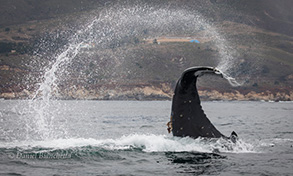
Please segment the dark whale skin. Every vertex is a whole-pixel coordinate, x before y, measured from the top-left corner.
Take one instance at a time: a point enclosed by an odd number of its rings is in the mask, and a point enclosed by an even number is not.
[[[174,93],[172,103],[171,120],[168,125],[170,132],[172,129],[173,136],[199,138],[197,137],[218,138],[222,137],[224,138],[228,138],[217,130],[207,117],[202,108],[200,99],[198,93],[196,84],[198,77],[204,74],[222,74],[212,67],[193,67],[184,71],[181,76],[177,83]]]

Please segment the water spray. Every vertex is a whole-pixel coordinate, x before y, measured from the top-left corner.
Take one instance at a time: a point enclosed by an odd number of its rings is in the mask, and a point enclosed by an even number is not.
[[[111,54],[104,56],[107,60],[111,59],[116,61],[111,62],[109,68],[113,69],[118,66],[116,60],[122,63],[126,57],[131,55],[130,51],[124,50],[114,51],[109,49],[114,40],[122,40],[130,36],[150,37],[150,38],[159,36],[178,35],[178,31],[183,31],[191,35],[196,35],[204,28],[206,33],[203,37],[210,38],[215,44],[215,46],[219,51],[220,56],[218,68],[222,70],[223,76],[233,86],[241,86],[238,82],[227,73],[230,67],[234,66],[236,51],[231,48],[224,36],[219,33],[214,25],[202,16],[199,12],[182,9],[170,9],[162,7],[158,8],[154,8],[147,5],[141,5],[137,6],[116,4],[98,13],[98,17],[91,18],[91,22],[87,24],[81,29],[77,30],[69,39],[69,43],[66,45],[61,53],[56,55],[52,64],[43,75],[43,79],[32,99],[30,109],[35,114],[32,120],[37,127],[36,131],[44,138],[50,137],[54,137],[55,128],[53,124],[55,116],[54,112],[50,111],[51,100],[54,99],[54,95],[58,95],[58,85],[60,78],[56,75],[65,73],[67,67],[77,56],[81,51],[81,47],[84,43],[94,41],[96,44],[96,50],[102,52],[107,49]],[[128,69],[119,69],[128,73]],[[100,65],[101,72],[105,69]]]

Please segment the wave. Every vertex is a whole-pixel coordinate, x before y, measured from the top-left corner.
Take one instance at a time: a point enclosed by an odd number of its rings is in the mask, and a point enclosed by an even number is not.
[[[127,151],[132,150],[146,152],[198,152],[205,153],[224,152],[239,153],[256,152],[253,145],[240,140],[235,144],[231,142],[224,139],[207,139],[201,138],[193,139],[188,137],[182,138],[163,135],[145,134],[131,134],[133,135],[123,136],[117,139],[99,139],[87,138],[89,139],[81,138],[59,139],[46,140],[44,141],[21,141],[9,142],[0,144],[0,149],[15,149],[23,151],[36,152],[49,152],[59,150],[66,150],[95,149],[111,151],[119,151],[123,150]]]
[[[282,146],[286,146],[292,148],[293,144],[293,139],[287,138],[273,138],[271,139],[264,139],[258,142],[258,146],[263,147],[275,147],[276,145],[280,146],[284,145]]]

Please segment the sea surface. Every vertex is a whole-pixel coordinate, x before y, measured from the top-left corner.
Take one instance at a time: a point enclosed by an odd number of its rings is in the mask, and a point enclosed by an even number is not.
[[[235,144],[223,139],[204,139],[178,138],[168,134],[166,125],[170,118],[171,101],[56,101],[0,100],[0,175],[134,175],[244,175],[293,175],[293,102],[249,102],[229,101],[203,102],[202,105],[205,112],[214,125],[224,134],[229,136],[232,131],[236,131],[240,140]]]

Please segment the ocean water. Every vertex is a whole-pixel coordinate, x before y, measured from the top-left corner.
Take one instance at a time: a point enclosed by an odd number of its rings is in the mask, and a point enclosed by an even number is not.
[[[168,134],[166,124],[169,120],[171,105],[171,101],[51,101],[45,104],[37,101],[13,100],[0,100],[0,175],[226,175],[293,175],[293,102],[240,102],[236,101],[228,102],[202,102],[203,108],[211,121],[223,134],[228,135],[234,130],[239,135],[239,141],[235,144],[223,139],[204,139],[178,138]]]

